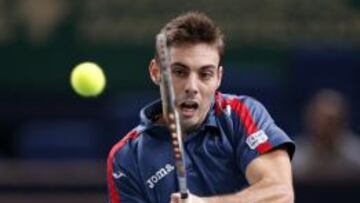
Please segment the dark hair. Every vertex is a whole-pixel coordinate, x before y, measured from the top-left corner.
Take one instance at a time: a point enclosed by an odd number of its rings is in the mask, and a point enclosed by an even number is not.
[[[196,11],[192,11],[181,15],[173,19],[169,22],[162,28],[161,32],[166,33],[167,41],[167,46],[172,47],[180,46],[186,44],[206,43],[210,45],[214,45],[218,50],[221,57],[224,52],[224,36],[222,32],[218,26],[205,14],[201,12]]]

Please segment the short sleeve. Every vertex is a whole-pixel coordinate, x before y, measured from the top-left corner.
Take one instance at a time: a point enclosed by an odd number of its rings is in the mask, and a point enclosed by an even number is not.
[[[236,105],[232,105],[237,115],[239,120],[236,132],[236,136],[238,140],[236,151],[237,160],[239,160],[239,164],[242,172],[245,173],[248,164],[254,159],[262,154],[277,148],[285,148],[289,154],[290,158],[292,158],[295,148],[294,142],[290,138],[284,131],[277,126],[263,105],[256,100],[250,97],[243,97],[235,100]]]

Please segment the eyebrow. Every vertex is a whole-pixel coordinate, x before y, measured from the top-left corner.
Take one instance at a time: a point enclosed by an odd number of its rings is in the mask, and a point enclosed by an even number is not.
[[[179,67],[178,66],[185,68],[190,68],[188,66],[180,62],[176,62],[170,65],[171,67],[175,66]]]
[[[204,70],[209,70],[213,69],[216,70],[217,68],[217,66],[211,65],[207,65],[203,66],[199,69]]]
[[[176,62],[172,64],[171,63],[171,67],[177,66],[181,66],[180,67],[189,69],[191,68],[186,65],[180,62]],[[202,70],[213,69],[215,69],[219,66],[215,66],[210,64],[211,65],[205,65],[199,68]]]

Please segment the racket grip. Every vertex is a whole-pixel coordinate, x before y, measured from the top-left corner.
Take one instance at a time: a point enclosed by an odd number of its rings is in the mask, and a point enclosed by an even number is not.
[[[188,197],[188,193],[186,181],[186,177],[178,177],[179,184],[180,188],[179,187],[180,197],[182,199],[187,199]]]
[[[183,199],[187,199],[188,197],[188,193],[187,192],[185,193],[180,193],[180,198]]]

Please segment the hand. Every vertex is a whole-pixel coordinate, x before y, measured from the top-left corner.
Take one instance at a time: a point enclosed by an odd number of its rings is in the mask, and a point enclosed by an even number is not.
[[[175,193],[171,195],[171,202],[169,203],[206,203],[206,199],[208,198],[202,198],[190,193],[188,193],[188,198],[186,199],[182,199],[181,200],[180,195],[179,193]]]

